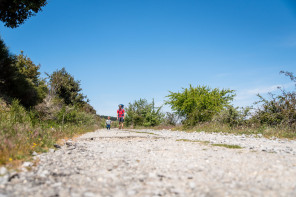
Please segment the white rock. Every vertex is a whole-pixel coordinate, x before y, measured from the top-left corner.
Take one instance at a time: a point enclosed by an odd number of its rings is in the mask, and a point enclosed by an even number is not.
[[[8,171],[7,168],[6,168],[2,166],[1,168],[0,166],[0,175],[4,175],[7,174]]]
[[[33,163],[31,162],[25,162],[21,165],[24,167],[29,167],[33,166]]]

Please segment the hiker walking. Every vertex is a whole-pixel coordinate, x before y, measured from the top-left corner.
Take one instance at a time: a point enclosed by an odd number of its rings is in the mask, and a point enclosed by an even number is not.
[[[119,108],[117,111],[117,119],[119,122],[119,129],[123,129],[124,120],[125,112],[123,108],[124,106],[125,105],[121,104],[120,103]]]

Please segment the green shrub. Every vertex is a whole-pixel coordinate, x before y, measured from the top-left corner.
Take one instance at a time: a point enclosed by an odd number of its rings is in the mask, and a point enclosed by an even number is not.
[[[248,118],[252,117],[250,112],[251,108],[249,107],[243,108],[235,107],[231,105],[228,105],[216,115],[214,116],[213,121],[215,121],[223,124],[227,124],[232,127],[236,126],[247,125],[249,122]]]
[[[161,107],[155,107],[154,100],[150,103],[148,103],[146,99],[142,99],[134,101],[134,103],[129,103],[129,104],[126,109],[126,116],[125,121],[128,127],[129,126],[155,126],[159,125],[162,122],[164,115],[161,111]]]
[[[225,89],[220,90],[219,88],[212,89],[206,86],[198,86],[195,88],[191,84],[189,88],[183,88],[181,92],[176,93],[172,92],[167,96],[168,98],[166,104],[170,105],[173,111],[178,115],[184,119],[183,124],[193,126],[200,122],[210,121],[213,117],[221,111],[224,107],[228,105],[235,95],[233,90]]]
[[[259,100],[256,104],[261,104],[256,110],[252,120],[261,124],[265,124],[271,126],[278,126],[287,127],[296,130],[296,91],[287,91],[279,87],[280,94],[275,94],[269,93],[270,98],[265,98],[258,94]],[[291,81],[295,83],[295,89],[296,87],[296,77],[291,72],[287,72],[281,71],[281,73],[289,77]]]

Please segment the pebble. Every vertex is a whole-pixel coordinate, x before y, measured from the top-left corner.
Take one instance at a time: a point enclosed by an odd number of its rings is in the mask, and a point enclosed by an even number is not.
[[[33,166],[33,163],[31,162],[25,162],[21,165],[24,167],[29,167]]]
[[[54,144],[54,147],[58,149],[62,148],[61,147],[60,145],[56,144]]]
[[[6,175],[5,174],[8,172],[7,168],[6,168],[2,166],[1,168],[0,166],[0,176]]]
[[[72,140],[68,140],[66,143],[67,146],[73,146],[73,141]]]

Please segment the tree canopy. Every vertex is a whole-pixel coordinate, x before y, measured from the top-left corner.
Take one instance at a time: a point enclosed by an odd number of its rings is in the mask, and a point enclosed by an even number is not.
[[[32,60],[22,53],[16,56],[10,54],[2,39],[0,42],[0,68],[1,72],[0,77],[0,86],[1,94],[0,96],[5,97],[18,99],[23,106],[27,107],[31,107],[41,102],[45,98],[47,91],[47,87],[44,80],[41,79],[39,70],[41,65],[35,65]]]
[[[74,79],[74,77],[63,68],[61,69],[56,71],[49,75],[50,81],[51,91],[62,99],[64,100],[65,104],[70,105],[68,104],[74,105],[72,104],[85,103],[84,99],[87,98],[81,92],[80,81]]]
[[[3,23],[4,21],[5,26],[12,28],[15,28],[24,23],[29,17],[33,16],[43,9],[41,8],[43,7],[47,4],[47,0],[1,0],[0,3],[0,19]]]

